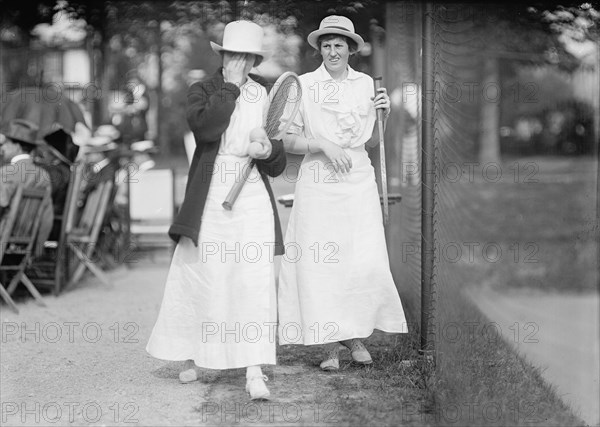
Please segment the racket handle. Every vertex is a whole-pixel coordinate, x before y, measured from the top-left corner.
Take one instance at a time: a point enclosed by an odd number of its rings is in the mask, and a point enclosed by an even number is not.
[[[374,90],[375,96],[377,96],[379,92],[378,91],[379,87],[380,89],[382,85],[382,77],[381,76],[373,78],[374,84]],[[383,111],[380,109],[376,109],[377,119],[377,120],[382,121],[383,119]]]
[[[223,208],[228,211],[232,210],[233,206],[239,195],[251,172],[254,165],[254,159],[248,159],[248,162],[243,166],[241,171],[238,175],[234,184],[230,190],[225,200],[222,204]]]

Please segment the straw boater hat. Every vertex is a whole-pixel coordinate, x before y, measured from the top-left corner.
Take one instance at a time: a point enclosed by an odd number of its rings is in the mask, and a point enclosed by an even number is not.
[[[4,133],[5,137],[19,143],[30,144],[28,145],[38,146],[43,144],[43,142],[37,139],[38,127],[35,123],[24,119],[14,119],[9,122],[7,132]]]
[[[86,149],[86,152],[100,152],[113,150],[119,146],[114,141],[120,137],[120,132],[112,125],[102,125],[98,127],[93,136],[88,128],[81,123],[77,123],[75,127],[75,131],[72,135],[73,142],[79,146]]]
[[[210,42],[212,49],[217,53],[225,52],[250,53],[257,56],[254,66],[258,66],[261,62],[269,57],[269,52],[262,49],[263,34],[263,29],[259,25],[249,21],[240,20],[231,22],[225,26],[223,37],[223,46]]]
[[[331,15],[323,19],[320,24],[319,29],[310,33],[307,38],[308,43],[315,49],[319,50],[319,46],[317,44],[318,39],[321,35],[330,34],[336,34],[345,36],[351,39],[357,43],[357,51],[359,51],[363,48],[365,43],[362,37],[356,33],[352,21],[346,17],[342,16]]]

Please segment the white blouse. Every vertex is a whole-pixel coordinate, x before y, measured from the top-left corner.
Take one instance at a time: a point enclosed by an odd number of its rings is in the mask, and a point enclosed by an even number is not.
[[[366,74],[356,71],[349,66],[347,76],[343,81],[337,82],[330,75],[323,64],[314,71],[301,75],[300,79],[302,87],[302,100],[299,112],[287,133],[301,135],[309,139],[322,138],[334,143],[344,148],[354,148],[364,144],[371,138],[376,117],[374,105],[370,98],[374,96],[373,79]]]
[[[263,115],[268,103],[268,97],[266,89],[260,84],[248,77],[247,81],[240,88],[240,95],[237,99],[235,108],[230,119],[229,125],[221,137],[220,149],[218,153],[222,155],[226,154],[244,157],[248,155],[249,135],[252,129],[263,126]]]

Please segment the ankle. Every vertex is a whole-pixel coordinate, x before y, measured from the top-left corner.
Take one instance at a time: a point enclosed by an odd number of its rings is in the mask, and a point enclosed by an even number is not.
[[[263,377],[261,366],[257,365],[253,366],[251,366],[247,367],[246,376],[246,378]]]

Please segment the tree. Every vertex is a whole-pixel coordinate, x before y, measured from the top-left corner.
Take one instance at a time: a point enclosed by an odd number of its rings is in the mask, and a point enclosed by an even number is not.
[[[578,61],[564,47],[555,33],[551,31],[548,23],[541,19],[535,6],[520,5],[515,3],[496,7],[487,7],[487,13],[476,15],[472,35],[475,40],[475,45],[483,58],[480,70],[482,87],[493,82],[502,89],[501,82],[509,76],[514,75],[518,67],[524,65],[542,65],[555,66],[567,71],[574,70]],[[498,99],[485,99],[481,99],[480,115],[479,160],[482,164],[500,161],[500,145],[499,134],[500,112]]]
[[[124,85],[126,71],[139,67],[147,67],[150,60],[163,76],[155,81],[153,98],[171,107],[162,109],[159,125],[165,123],[164,116],[169,116],[168,122],[177,122],[172,132],[158,131],[164,154],[168,152],[170,138],[186,127],[180,110],[184,107],[186,84],[184,66],[216,67],[219,58],[210,51],[207,39],[219,41],[225,24],[235,19],[252,19],[278,35],[277,47],[274,51],[274,58],[284,66],[300,73],[316,68],[318,61],[312,54],[314,50],[303,43],[300,54],[290,40],[304,40],[309,32],[317,28],[321,19],[328,14],[335,13],[346,15],[352,18],[359,33],[368,40],[369,20],[374,17],[381,19],[383,11],[381,3],[373,0],[356,1],[330,0],[304,1],[283,0],[255,1],[227,0],[217,1],[153,1],[45,0],[39,3],[46,15],[25,12],[23,6],[14,0],[8,0],[15,9],[10,14],[3,9],[3,14],[28,35],[35,24],[49,21],[57,11],[73,19],[83,20],[87,23],[88,43],[93,69],[93,81],[101,88],[93,109],[94,125],[106,122],[108,118],[108,92]],[[191,46],[195,43],[205,53],[201,59]],[[368,58],[359,57],[360,64],[364,67]],[[191,60],[180,59],[185,50]],[[162,86],[163,81],[170,86],[165,90]],[[289,60],[297,56],[297,61]]]
[[[600,66],[597,65],[600,58],[600,12],[593,7],[590,3],[584,3],[577,6],[559,6],[553,10],[543,9],[534,9],[533,12],[538,13],[544,21],[548,23],[551,29],[568,45],[579,45],[586,44],[592,46],[590,54],[595,56],[595,69],[596,75],[600,74]],[[596,141],[600,140],[600,94],[597,93],[592,95],[595,109],[594,120],[594,132]]]

